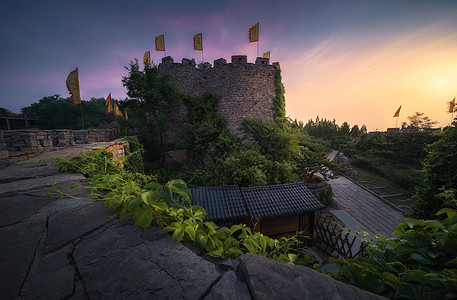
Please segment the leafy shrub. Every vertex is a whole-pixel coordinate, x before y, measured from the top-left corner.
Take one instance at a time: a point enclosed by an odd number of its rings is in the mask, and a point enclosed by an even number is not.
[[[329,207],[333,206],[334,202],[333,203],[333,198],[334,194],[331,186],[330,184],[327,188],[320,190],[317,196],[318,200],[327,207]]]
[[[78,157],[74,157],[67,160],[63,158],[57,158],[56,164],[60,171],[65,171],[84,174],[84,176],[89,177],[99,174],[109,174],[119,172],[121,170],[119,161],[113,159],[113,153],[107,151],[102,149],[94,151],[90,151]]]
[[[369,257],[353,259],[337,260],[343,264],[336,277],[337,279],[391,299],[457,299],[457,215],[455,195],[452,191],[443,191],[440,196],[448,199],[454,208],[444,208],[436,214],[435,219],[429,220],[408,218],[398,225],[394,233],[394,237],[390,239],[383,238],[374,245],[368,246]]]
[[[143,147],[136,137],[131,136],[127,136],[121,139],[128,142],[129,142],[129,148],[124,149],[125,153],[125,157],[123,159],[125,171],[126,170],[133,173],[143,173],[144,168],[142,156],[143,151]]]
[[[440,193],[443,187],[447,190],[457,190],[457,120],[452,126],[443,131],[440,139],[427,148],[427,155],[423,165],[422,172],[425,178],[423,182],[417,189],[415,194],[412,198],[414,204],[411,211],[413,216],[419,218],[428,218],[432,216],[441,208],[446,207],[448,203],[444,202],[442,198],[436,195]]]

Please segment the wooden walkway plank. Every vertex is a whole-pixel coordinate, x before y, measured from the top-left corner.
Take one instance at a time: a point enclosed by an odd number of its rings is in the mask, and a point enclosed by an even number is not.
[[[396,226],[405,218],[401,213],[391,206],[350,180],[344,177],[340,177],[329,182],[332,186],[334,194],[334,200],[341,208],[345,210],[361,223],[377,235],[382,235],[387,237],[391,237]]]

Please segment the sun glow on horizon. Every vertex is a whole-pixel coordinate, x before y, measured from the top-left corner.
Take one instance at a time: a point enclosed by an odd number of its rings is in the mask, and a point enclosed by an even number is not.
[[[407,121],[407,117],[417,112],[422,112],[433,120],[439,121],[437,126],[448,126],[450,118],[445,105],[457,95],[457,34],[451,38],[430,40],[429,33],[425,36],[420,35],[410,38],[398,37],[375,46],[367,47],[352,44],[349,46],[341,40],[328,40],[303,53],[299,61],[301,63],[284,72],[286,92],[287,115],[305,121],[318,116],[329,119],[335,119],[340,124],[346,120],[352,125],[366,125],[370,131],[376,128],[382,130],[394,126],[393,115],[398,106],[403,105],[398,124]]]

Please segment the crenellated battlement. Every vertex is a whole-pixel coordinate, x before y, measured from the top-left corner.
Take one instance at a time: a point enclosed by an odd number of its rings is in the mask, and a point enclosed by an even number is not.
[[[192,96],[198,96],[208,92],[220,95],[221,99],[219,105],[219,113],[225,118],[232,133],[240,133],[241,120],[246,117],[262,120],[269,118],[273,118],[274,112],[273,100],[276,95],[274,82],[275,74],[279,67],[279,63],[270,64],[268,58],[264,58],[258,57],[254,63],[247,63],[247,55],[233,55],[229,64],[225,58],[215,59],[212,66],[208,61],[197,65],[194,59],[183,58],[181,63],[175,63],[172,57],[164,57],[158,67],[159,73],[164,74],[169,74],[171,81],[176,84],[180,91],[185,94]]]
[[[198,69],[209,69],[213,67],[219,67],[232,64],[239,65],[245,64],[248,65],[256,65],[269,66],[269,58],[257,57],[255,63],[247,63],[247,55],[235,55],[231,57],[231,63],[227,63],[227,61],[223,57],[213,61],[213,66],[208,62],[204,62],[197,65],[195,59],[191,59],[183,58],[181,63],[175,63],[173,58],[170,56],[164,57],[159,65],[173,65],[176,67],[180,66],[185,67],[195,67]],[[279,66],[279,62],[274,62],[272,66]]]

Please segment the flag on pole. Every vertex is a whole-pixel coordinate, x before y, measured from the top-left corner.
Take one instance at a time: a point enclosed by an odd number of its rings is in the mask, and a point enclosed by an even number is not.
[[[163,35],[156,36],[155,39],[156,51],[165,51],[164,35],[162,34]]]
[[[114,115],[117,116],[123,117],[123,115],[116,102],[114,102]]]
[[[74,71],[70,72],[68,76],[66,81],[66,85],[71,95],[72,105],[76,105],[81,104],[80,90],[79,86],[78,69],[77,67]]]
[[[401,111],[401,106],[400,106],[395,113],[393,117],[393,118],[398,117],[399,117],[400,109]]]
[[[150,51],[146,51],[144,54],[143,61],[144,65],[150,65]]]
[[[453,100],[449,102],[450,106],[449,104],[449,111],[447,112],[452,113],[453,113],[455,105],[455,97]]]
[[[195,50],[199,51],[203,51],[202,34],[203,33],[199,33],[193,37],[194,49]]]
[[[128,116],[126,108],[124,111],[125,115],[125,120],[128,121]]]
[[[111,93],[110,92],[105,103],[105,110],[107,114],[112,113],[113,111],[113,102],[111,97]]]
[[[259,22],[256,23],[256,24],[249,29],[249,41],[252,42],[258,42],[259,40]]]
[[[268,58],[269,60],[270,56],[270,51],[269,51],[265,53],[263,53],[263,58]]]

